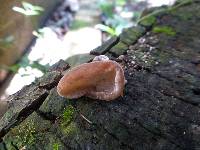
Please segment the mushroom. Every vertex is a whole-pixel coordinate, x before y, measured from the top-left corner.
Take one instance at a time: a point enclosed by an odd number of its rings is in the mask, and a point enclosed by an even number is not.
[[[117,62],[110,60],[107,59],[104,55],[100,55],[100,56],[95,57],[93,62],[87,63],[85,63],[73,68],[64,75],[61,79],[58,84],[57,89],[58,94],[67,98],[77,98],[83,96],[85,96],[94,99],[106,100],[107,101],[113,100],[120,96],[123,96],[123,93],[125,82],[124,72],[121,66]]]

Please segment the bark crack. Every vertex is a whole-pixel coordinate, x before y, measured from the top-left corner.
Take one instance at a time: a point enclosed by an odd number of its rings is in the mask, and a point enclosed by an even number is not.
[[[2,128],[0,132],[0,139],[2,139],[10,130],[12,128],[16,126],[22,122],[24,120],[31,114],[41,106],[41,105],[44,101],[48,95],[48,92],[43,93],[45,94],[40,95],[40,97],[38,99],[34,100],[32,104],[30,106],[26,107],[19,112],[17,117],[15,118],[17,119],[11,120],[12,122],[8,125]]]

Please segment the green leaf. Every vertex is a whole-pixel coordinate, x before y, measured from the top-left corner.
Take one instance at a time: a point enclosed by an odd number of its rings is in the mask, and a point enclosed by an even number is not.
[[[15,11],[20,13],[26,15],[26,11],[22,8],[14,6],[12,9]]]
[[[23,0],[22,4],[26,11],[27,10],[32,10],[39,11],[43,11],[45,10],[41,7],[36,5],[29,4],[31,3],[25,2]]]
[[[44,73],[47,72],[47,71],[49,67],[49,65],[43,65],[41,64],[37,61],[32,61],[34,62],[30,64],[30,67],[33,68],[37,69]]]
[[[106,32],[113,36],[118,34],[114,31],[116,30],[108,26],[102,24],[98,24],[97,26],[96,24],[96,28],[101,30],[102,31]]]
[[[14,64],[16,65],[12,65],[10,68],[9,66],[9,70],[14,71],[12,72],[17,72],[20,67],[20,65],[18,64]]]
[[[16,7],[16,6],[12,8],[13,10],[22,14],[26,16],[30,16],[39,15],[41,11],[45,11],[44,10],[42,7],[34,5],[31,4],[26,2],[22,2],[22,4],[23,8],[19,7]]]
[[[163,33],[170,36],[175,36],[176,34],[175,30],[171,27],[167,26],[157,26],[153,28],[153,32],[156,33]]]
[[[126,4],[126,0],[116,0],[116,5],[122,6]]]

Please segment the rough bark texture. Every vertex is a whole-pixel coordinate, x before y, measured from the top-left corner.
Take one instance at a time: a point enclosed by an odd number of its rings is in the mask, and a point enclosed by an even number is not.
[[[127,82],[124,96],[110,102],[94,100],[84,97],[78,99],[68,100],[59,96],[56,91],[56,85],[61,77],[64,70],[68,68],[66,64],[62,61],[58,62],[49,73],[31,85],[24,87],[21,91],[10,97],[11,100],[9,109],[0,122],[0,139],[1,137],[0,149],[5,150],[25,148],[28,149],[46,150],[53,149],[100,149],[104,150],[109,149],[120,149],[171,150],[180,149],[191,150],[200,148],[200,41],[199,37],[200,27],[200,5],[199,1],[187,1],[189,0],[178,3],[171,7],[157,9],[141,19],[137,27],[127,29],[120,35],[118,40],[111,40],[102,52],[114,59],[118,60],[124,67]],[[92,51],[92,55],[101,53],[101,47]],[[90,61],[91,57],[87,57],[86,61]]]

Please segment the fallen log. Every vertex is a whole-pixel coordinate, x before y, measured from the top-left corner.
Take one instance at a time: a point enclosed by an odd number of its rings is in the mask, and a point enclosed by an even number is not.
[[[86,97],[82,97],[78,99],[66,99],[58,95],[56,90],[56,86],[63,74],[64,70],[68,69],[68,65],[63,61],[58,62],[49,73],[10,97],[9,109],[0,121],[0,149],[60,149],[148,149],[168,150],[173,149],[198,149],[200,146],[200,42],[199,38],[200,26],[199,18],[200,14],[200,3],[197,1],[184,1],[169,7],[159,8],[143,17],[139,22],[137,27],[130,28],[123,31],[118,40],[113,43],[107,43],[106,49],[101,52],[94,52],[102,49],[99,47],[91,52],[94,54],[104,54],[117,61],[123,66],[127,82],[125,87],[124,96],[109,102],[91,99]],[[91,61],[91,57],[87,57],[86,63]]]

